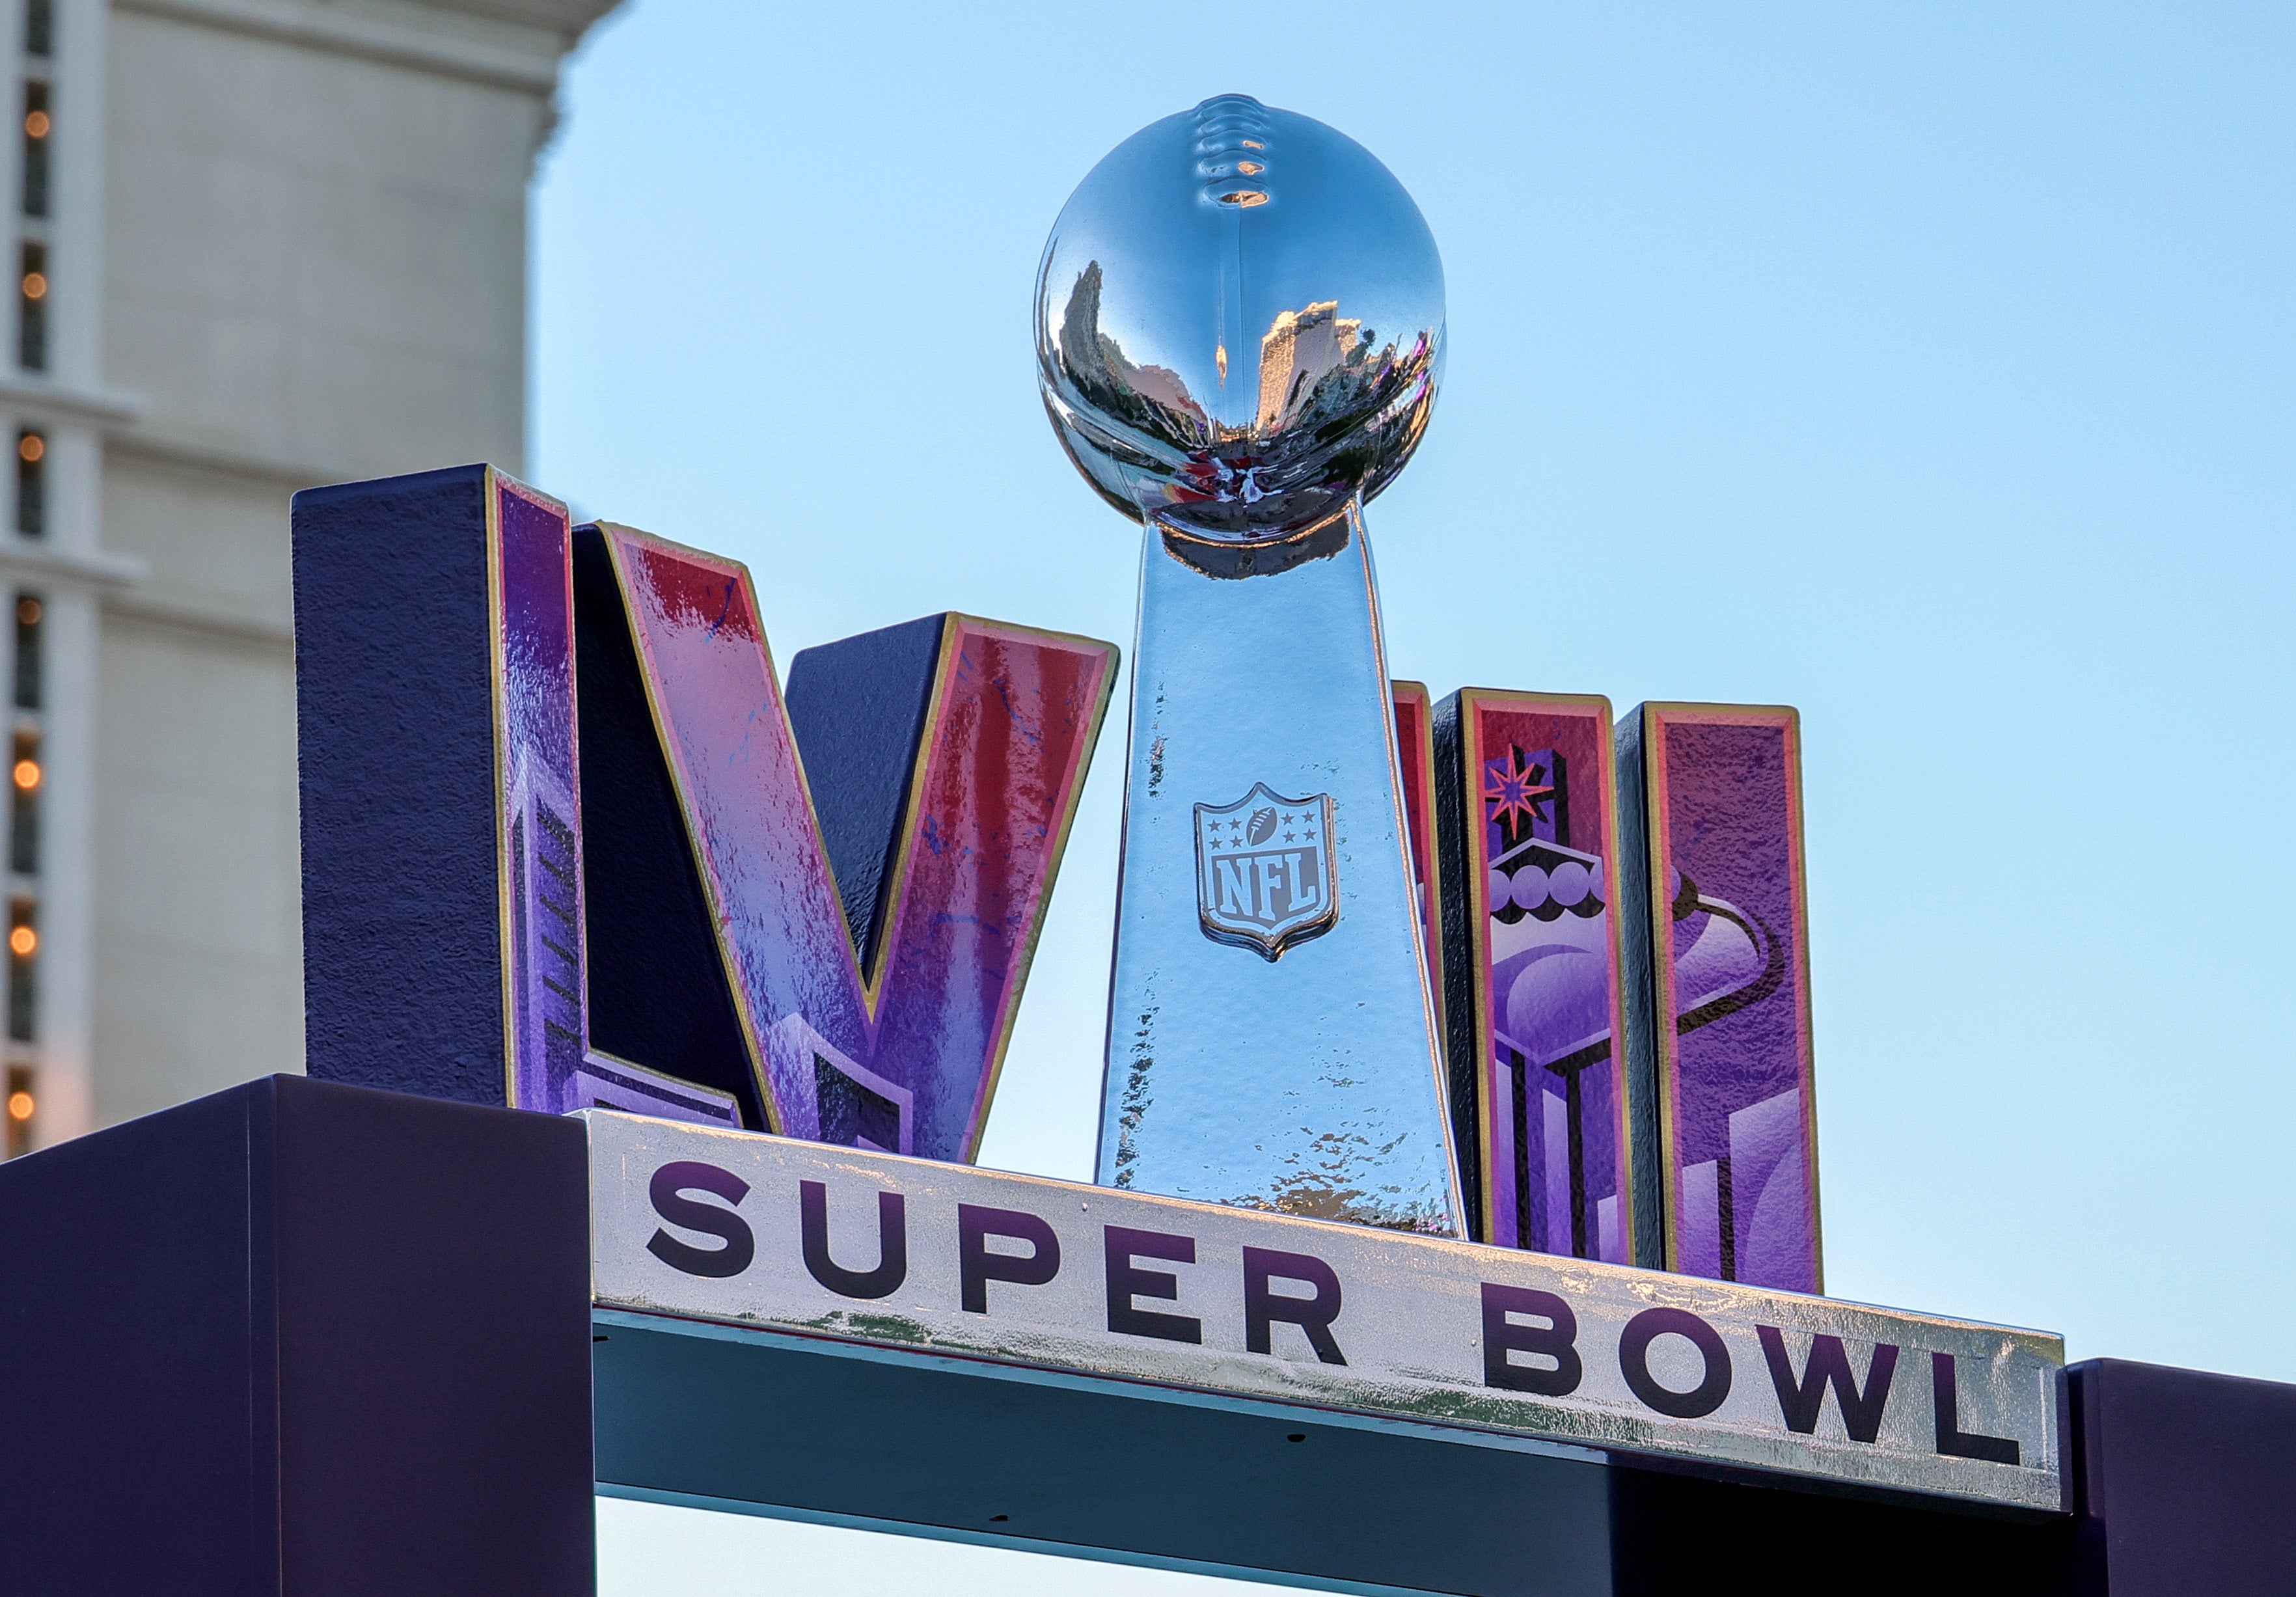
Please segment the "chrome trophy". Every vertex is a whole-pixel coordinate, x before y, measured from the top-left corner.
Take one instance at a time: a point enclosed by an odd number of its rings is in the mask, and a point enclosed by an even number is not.
[[[1440,377],[1444,305],[1441,264],[1429,228],[1405,189],[1371,153],[1326,125],[1229,94],[1146,127],[1101,160],[1066,203],[1047,244],[1037,284],[1036,332],[1041,394],[1067,454],[1103,497],[1144,526],[1121,871],[1097,1180],[1115,1187],[1440,1234],[1462,1232],[1435,1015],[1407,848],[1390,692],[1362,507],[1399,472],[1424,431]]]

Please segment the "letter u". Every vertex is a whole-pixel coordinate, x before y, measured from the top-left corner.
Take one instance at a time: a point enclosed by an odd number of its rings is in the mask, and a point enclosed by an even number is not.
[[[881,1237],[881,1260],[875,1269],[865,1273],[840,1268],[831,1258],[828,1246],[825,1184],[816,1181],[804,1181],[800,1183],[802,1257],[807,1268],[818,1283],[839,1295],[858,1299],[882,1298],[898,1289],[906,1276],[906,1247],[904,1197],[896,1192],[878,1192]]]

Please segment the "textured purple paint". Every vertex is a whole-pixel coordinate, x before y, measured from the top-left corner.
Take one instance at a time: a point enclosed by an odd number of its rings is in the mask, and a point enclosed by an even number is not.
[[[1461,954],[1472,984],[1477,1068],[1484,1072],[1478,1126],[1483,1237],[1495,1243],[1631,1263],[1634,1216],[1620,1030],[1620,964],[1616,938],[1616,831],[1609,705],[1602,699],[1464,689],[1458,696],[1467,942]]]
[[[587,1042],[583,1006],[582,866],[578,791],[570,524],[562,506],[526,495],[497,474],[495,478],[494,581],[498,655],[497,750],[503,880],[511,948],[508,1020],[511,1105],[553,1114],[579,1107],[577,1077]]]
[[[958,1161],[973,1157],[1052,880],[1112,680],[1115,650],[1103,643],[954,617],[922,747],[914,814],[898,853],[881,962],[866,972],[858,962],[745,573],[738,564],[611,527],[606,530],[738,1009],[777,1132]]]
[[[1804,914],[1800,896],[1798,732],[1792,711],[1714,706],[1646,706],[1644,737],[1653,803],[1652,872],[1682,918],[1659,909],[1661,954],[1677,1028],[1661,1041],[1660,1092],[1669,1171],[1671,1267],[1788,1290],[1817,1291],[1822,1280],[1816,1198]]]

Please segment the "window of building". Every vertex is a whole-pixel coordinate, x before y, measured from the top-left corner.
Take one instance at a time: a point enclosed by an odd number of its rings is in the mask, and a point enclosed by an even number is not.
[[[12,813],[10,833],[10,868],[13,873],[25,876],[37,874],[39,868],[39,798],[44,778],[38,734],[19,731],[13,739],[13,760],[11,772]]]
[[[4,1111],[5,1137],[4,1149],[0,1157],[13,1158],[29,1151],[37,1105],[34,1069],[27,1065],[14,1065],[7,1068],[5,1100],[0,1110]]]
[[[25,45],[26,53],[36,57],[47,57],[53,53],[53,0],[27,0]]]
[[[42,648],[43,601],[35,594],[19,593],[15,609],[15,643],[12,702],[17,709],[36,711],[43,708]]]
[[[37,80],[25,83],[23,131],[24,136],[21,171],[21,209],[25,217],[45,217],[49,215],[51,113],[49,110],[49,85]]]
[[[43,433],[27,429],[19,432],[15,525],[19,534],[37,538],[45,534],[45,460],[47,446]]]
[[[45,371],[47,364],[46,302],[49,289],[45,246],[38,242],[26,241],[21,244],[21,262],[19,342],[19,364],[27,371]]]
[[[11,1039],[28,1043],[36,1037],[34,967],[38,947],[34,901],[21,897],[12,902],[8,945],[10,971],[8,1028]]]

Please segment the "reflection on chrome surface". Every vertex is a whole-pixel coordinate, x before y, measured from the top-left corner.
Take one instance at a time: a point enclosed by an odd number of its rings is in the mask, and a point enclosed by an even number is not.
[[[1103,496],[1127,512],[1202,538],[1232,541],[1286,537],[1332,519],[1355,496],[1373,497],[1400,471],[1423,433],[1440,377],[1444,310],[1441,264],[1428,226],[1399,182],[1363,147],[1321,122],[1227,94],[1144,128],[1102,160],[1072,194],[1056,223],[1038,274],[1036,319],[1039,382],[1047,410],[1070,458]]]
[[[1103,496],[1145,524],[1111,1005],[1097,1180],[1119,1188],[1382,1226],[1457,1235],[1461,1211],[1395,758],[1391,692],[1358,505],[1399,471],[1424,429],[1439,372],[1443,320],[1441,266],[1425,221],[1395,177],[1356,143],[1309,119],[1227,95],[1151,126],[1119,145],[1085,177],[1058,219],[1038,275],[1036,334],[1042,396],[1069,455]],[[1259,905],[1218,898],[1200,814],[1224,814],[1257,791],[1321,807],[1324,892],[1336,917],[1288,951]]]

